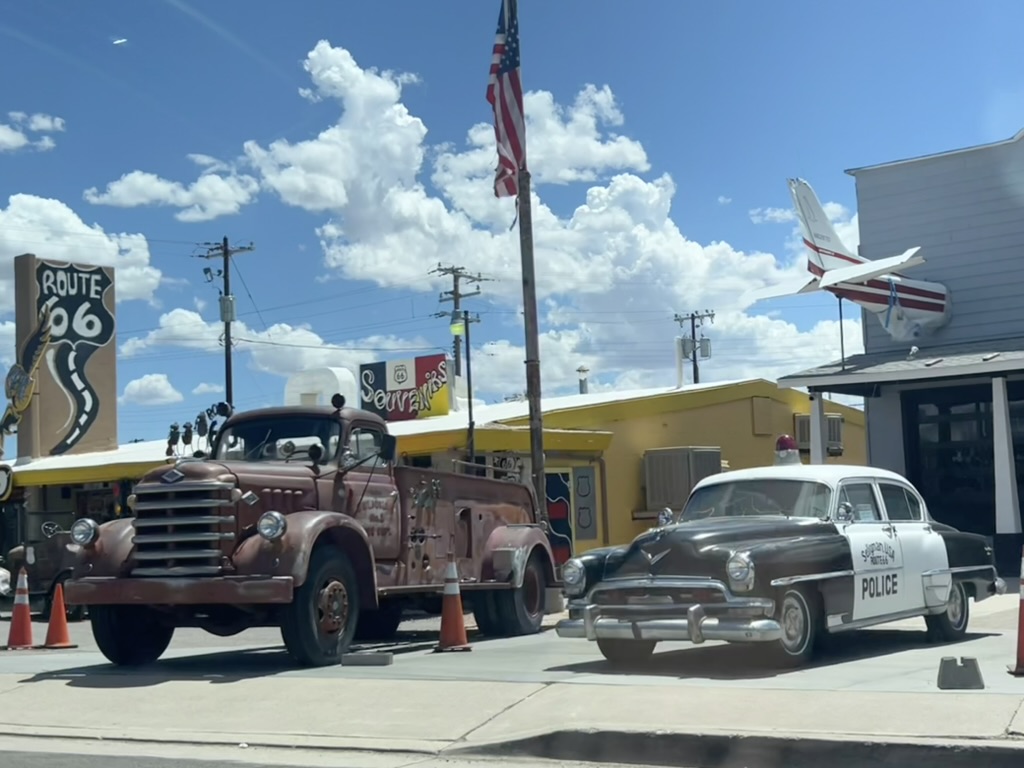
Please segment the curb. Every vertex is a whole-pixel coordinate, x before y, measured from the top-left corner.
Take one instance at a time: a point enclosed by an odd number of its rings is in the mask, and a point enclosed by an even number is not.
[[[476,745],[463,745],[443,751],[445,756],[511,757],[631,765],[684,766],[688,768],[744,768],[748,766],[784,766],[788,768],[863,768],[868,765],[892,768],[976,768],[1020,768],[1024,763],[1024,742],[1008,739],[986,740],[925,740],[893,737],[889,739],[850,736],[833,738],[807,735],[772,736],[735,734],[697,734],[654,732],[622,732],[599,730],[561,730],[520,739]]]

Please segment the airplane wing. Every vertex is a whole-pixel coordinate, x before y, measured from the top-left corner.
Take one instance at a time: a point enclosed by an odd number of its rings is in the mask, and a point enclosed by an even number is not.
[[[925,263],[925,259],[917,254],[921,247],[912,247],[900,255],[839,268],[827,271],[820,280],[820,288],[826,288],[841,283],[862,283],[873,278],[881,276],[901,268],[906,268]]]
[[[819,289],[817,277],[809,276],[787,281],[747,292],[742,297],[744,302],[754,303],[762,300],[813,292]]]

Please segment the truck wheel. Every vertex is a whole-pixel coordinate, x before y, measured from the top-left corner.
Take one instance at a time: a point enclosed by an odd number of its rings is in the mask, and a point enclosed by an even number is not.
[[[648,660],[654,651],[658,641],[644,640],[598,639],[597,644],[602,655],[612,664],[626,666],[639,664]]]
[[[486,637],[496,637],[502,635],[500,618],[495,598],[497,593],[491,591],[480,591],[473,594],[471,600],[471,605],[475,622],[479,631]]]
[[[497,609],[498,627],[501,635],[512,636],[534,634],[540,631],[544,615],[547,582],[541,554],[536,550],[529,558],[524,572],[522,586],[513,590],[494,591],[493,596]]]
[[[395,636],[401,623],[403,612],[401,604],[397,601],[389,601],[381,604],[377,610],[360,612],[354,636],[354,640],[372,640],[383,641],[392,640]]]
[[[356,576],[349,560],[343,553],[322,545],[314,550],[305,582],[295,592],[292,603],[284,607],[281,623],[282,638],[287,650],[298,663],[304,666],[325,666],[338,663],[351,644],[357,627],[359,612],[359,597]]]
[[[929,639],[939,642],[952,642],[962,639],[966,634],[970,613],[968,596],[964,583],[955,580],[951,587],[950,593],[945,612],[937,615],[926,615],[925,619]]]
[[[123,605],[95,605],[89,611],[93,636],[102,654],[113,664],[121,666],[142,666],[156,661],[166,650],[172,639],[174,628],[163,624],[155,612],[145,606]]]

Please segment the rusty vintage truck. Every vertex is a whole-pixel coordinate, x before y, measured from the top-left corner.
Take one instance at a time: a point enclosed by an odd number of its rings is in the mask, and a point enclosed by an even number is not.
[[[519,482],[396,465],[396,439],[377,415],[345,405],[343,396],[334,395],[331,406],[287,406],[237,413],[227,417],[206,453],[170,462],[144,475],[127,500],[133,515],[101,524],[86,518],[75,521],[70,533],[80,548],[65,592],[68,604],[88,606],[94,637],[103,655],[117,665],[142,665],[160,658],[178,627],[198,627],[219,636],[230,636],[252,627],[279,626],[287,652],[303,667],[335,664],[355,640],[394,636],[409,604],[439,599],[449,550],[454,553],[464,597],[484,635],[521,635],[540,631],[549,587],[557,587],[553,556],[532,488]]]

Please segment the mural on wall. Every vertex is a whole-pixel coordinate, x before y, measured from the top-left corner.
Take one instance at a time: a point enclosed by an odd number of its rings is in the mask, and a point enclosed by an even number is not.
[[[575,524],[574,529],[576,541],[587,541],[596,540],[598,536],[596,516],[597,499],[595,485],[596,471],[593,466],[582,466],[572,468],[573,506]]]
[[[813,277],[789,281],[750,293],[746,298],[753,301],[824,290],[842,299],[849,300],[875,316],[895,341],[909,341],[927,333],[933,333],[948,323],[953,308],[948,287],[940,283],[918,280],[908,280],[895,272],[925,263],[918,246],[910,248],[900,255],[874,260],[867,259],[847,248],[839,238],[811,186],[803,179],[789,179],[788,183],[807,252],[807,268]]]
[[[0,458],[4,457],[6,437],[16,434],[18,425],[31,404],[36,388],[38,370],[51,337],[50,314],[47,309],[40,314],[36,328],[21,344],[16,362],[10,368],[5,380],[5,393],[8,403],[0,422]]]
[[[59,455],[117,448],[116,328],[114,272],[112,268],[46,260],[26,253],[15,260],[17,336],[24,342],[45,314],[49,320],[49,342],[37,371],[36,396],[26,411],[23,425],[19,430],[19,453],[24,456]]]
[[[442,353],[412,359],[364,364],[359,368],[360,408],[375,413],[387,421],[397,421],[445,415],[449,413],[451,397],[446,355]]]
[[[549,539],[557,565],[561,565],[571,557],[573,543],[571,492],[571,476],[569,472],[545,472],[545,483],[546,505],[551,528]]]

